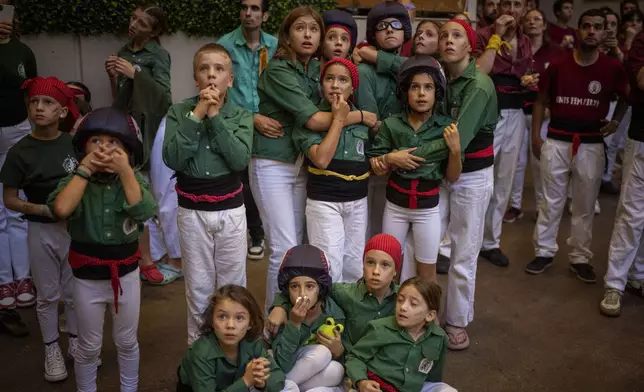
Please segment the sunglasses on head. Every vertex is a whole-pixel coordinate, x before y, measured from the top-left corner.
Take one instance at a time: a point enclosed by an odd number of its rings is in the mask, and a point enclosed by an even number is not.
[[[403,26],[402,22],[401,22],[397,20],[389,22],[385,21],[378,22],[376,25],[376,31],[381,31],[386,30],[390,25],[393,30],[403,30]]]

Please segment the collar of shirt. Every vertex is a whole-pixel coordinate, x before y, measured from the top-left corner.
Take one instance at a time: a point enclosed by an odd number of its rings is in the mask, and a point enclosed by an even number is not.
[[[429,337],[430,335],[445,336],[445,332],[433,321],[427,328],[426,330],[416,342],[420,343]],[[389,322],[384,324],[385,327],[391,330],[399,332],[403,337],[411,341],[414,341],[409,334],[406,329],[400,326],[397,322],[395,316],[391,316]]]
[[[242,27],[240,26],[234,30],[233,35],[234,33],[234,43],[238,46],[244,46],[248,48],[247,41],[242,31]],[[273,48],[274,43],[266,38],[270,35],[262,30],[260,30],[260,43],[257,49],[258,50],[265,47],[269,49]]]
[[[359,297],[363,299],[368,296],[371,296],[371,292],[368,291],[366,284],[363,279],[358,282],[357,289],[357,293]],[[387,298],[393,295],[393,296],[397,295],[398,291],[398,286],[396,285],[392,282],[390,285],[391,291],[385,298]]]
[[[158,42],[154,39],[150,39],[137,53],[143,51],[143,50],[147,51],[151,53],[156,53],[160,48],[160,46]],[[135,53],[133,49],[133,41],[130,41],[126,47],[130,52]]]
[[[212,360],[220,358],[224,358],[230,362],[221,348],[213,331],[206,335],[202,346],[206,346],[204,352],[206,358]],[[252,349],[255,343],[243,338],[239,344],[239,350],[238,363],[243,364],[249,362],[253,350]]]
[[[234,114],[233,110],[235,107],[226,96],[224,105],[220,108],[220,114],[225,118],[230,118]],[[190,98],[185,99],[183,102],[189,105],[194,108],[198,104],[199,100],[199,96],[195,96]]]
[[[451,81],[448,80],[448,84],[453,84],[462,79],[466,80],[475,78],[477,69],[476,64],[476,58],[472,56],[471,55],[469,64],[462,73],[459,77]],[[445,73],[446,71],[446,76],[449,76],[448,72],[446,67],[444,65]]]

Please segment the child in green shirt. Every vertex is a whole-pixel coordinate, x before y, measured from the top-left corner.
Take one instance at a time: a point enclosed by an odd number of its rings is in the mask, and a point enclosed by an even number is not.
[[[356,343],[348,355],[346,365],[347,373],[354,387],[360,392],[455,392],[455,389],[442,382],[442,377],[448,341],[445,332],[435,323],[439,311],[442,291],[437,283],[415,276],[402,284],[398,293],[395,315],[370,322],[363,337]]]
[[[300,392],[294,382],[285,379],[283,371],[278,367],[275,360],[269,355],[264,347],[261,337],[264,321],[263,312],[254,297],[246,288],[235,285],[225,285],[218,289],[213,295],[207,308],[202,317],[204,321],[200,329],[200,336],[186,352],[178,370],[177,392],[206,392],[225,391],[232,392],[261,391],[272,392],[285,391]]]

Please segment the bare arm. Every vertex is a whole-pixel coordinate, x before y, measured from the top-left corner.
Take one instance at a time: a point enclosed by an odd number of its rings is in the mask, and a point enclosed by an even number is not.
[[[19,190],[16,188],[12,188],[5,185],[3,189],[3,197],[5,206],[10,209],[24,214],[29,215],[52,217],[51,211],[49,209],[46,204],[35,204],[24,200],[19,197]]]
[[[495,49],[487,49],[478,57],[476,61],[477,67],[480,71],[484,73],[489,75],[493,68],[494,63],[495,59],[497,53]]]
[[[142,200],[142,195],[141,188],[136,178],[134,171],[130,167],[129,170],[125,170],[123,174],[120,175],[120,179],[123,186],[126,198],[128,205],[134,205],[138,203]]]
[[[305,127],[312,131],[317,132],[327,132],[331,126],[333,120],[333,116],[331,112],[326,112],[318,111],[309,119],[305,125]],[[363,118],[359,110],[355,110],[350,112],[345,122],[344,126],[360,124]]]
[[[448,159],[448,163],[445,177],[448,181],[452,183],[456,182],[459,178],[462,171],[462,167],[461,152],[455,153],[450,152]]]

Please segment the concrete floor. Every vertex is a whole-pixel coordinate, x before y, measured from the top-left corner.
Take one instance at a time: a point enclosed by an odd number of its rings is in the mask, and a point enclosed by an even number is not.
[[[475,319],[468,330],[472,343],[467,351],[449,353],[444,379],[461,391],[572,391],[627,392],[644,391],[644,300],[628,294],[624,295],[622,317],[615,319],[600,316],[598,308],[603,292],[601,281],[594,285],[584,284],[568,272],[566,239],[569,232],[569,218],[565,214],[559,235],[560,250],[554,266],[541,276],[530,276],[524,272],[525,264],[533,258],[532,235],[534,213],[532,189],[526,188],[524,204],[526,217],[512,224],[505,224],[502,247],[512,261],[508,269],[499,269],[486,262],[479,262]],[[139,340],[141,350],[140,391],[175,391],[176,369],[186,345],[186,310],[183,282],[176,282],[166,287],[144,286],[140,319]],[[53,385],[46,382],[42,375],[43,352],[35,311],[31,309],[20,311],[31,331],[30,337],[16,340],[1,334],[0,392],[49,391],[75,391],[73,371],[69,366],[70,377],[62,383]],[[601,280],[606,269],[607,249],[611,234],[617,197],[601,197],[602,214],[595,219],[593,248],[597,275]],[[107,325],[98,382],[100,391],[118,391],[119,381],[117,359],[110,332],[111,325]],[[249,286],[262,304],[264,299],[266,265],[265,261],[248,264]],[[440,282],[445,288],[446,278],[441,277]]]

